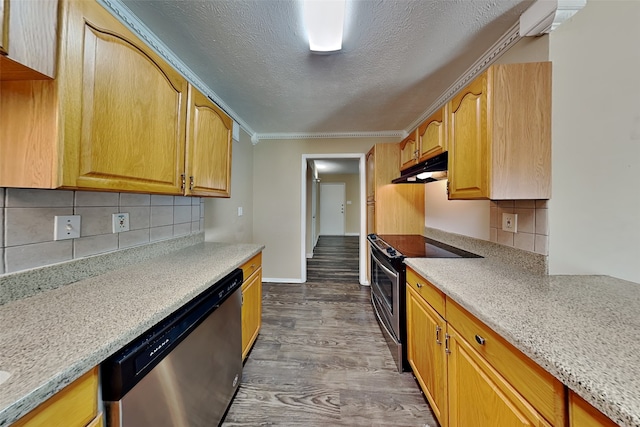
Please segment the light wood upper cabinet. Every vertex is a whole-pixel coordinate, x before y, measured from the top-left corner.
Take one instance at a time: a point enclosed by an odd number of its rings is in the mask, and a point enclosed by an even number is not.
[[[416,165],[418,162],[418,140],[417,129],[408,135],[404,140],[400,142],[400,170],[403,170],[409,167]]]
[[[230,197],[232,146],[232,120],[225,114],[208,98],[191,85],[189,85],[188,117],[185,175],[187,180],[185,194],[197,196],[207,196]]]
[[[367,209],[368,213],[374,213],[373,218],[367,217],[368,228],[372,226],[374,232],[380,234],[422,234],[424,227],[424,188],[419,185],[391,184],[391,181],[399,176],[399,144],[395,143],[375,144],[367,155],[367,202],[372,206]]]
[[[145,193],[229,197],[231,158],[231,120],[208,99],[194,89],[188,99],[188,82],[95,1],[61,1],[58,76],[54,81],[1,81],[0,114],[0,187],[87,189]]]
[[[181,194],[184,153],[187,81],[163,61],[96,2],[65,2],[64,13],[64,29],[60,62],[61,93],[65,94],[64,113],[64,145],[62,186],[70,187],[172,194]]]
[[[447,106],[450,199],[550,199],[551,161],[551,63],[537,63],[494,65],[454,97]]]
[[[56,65],[56,42],[58,14],[58,0],[0,0],[0,80],[21,80],[50,79],[55,77]]]
[[[446,151],[447,151],[447,136],[445,119],[446,117],[445,108],[441,108],[424,122],[418,129],[418,162],[422,162]]]

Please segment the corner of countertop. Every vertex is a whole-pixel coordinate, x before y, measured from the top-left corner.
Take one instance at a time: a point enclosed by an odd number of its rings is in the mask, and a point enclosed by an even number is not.
[[[441,242],[476,254],[486,258],[494,260],[507,265],[525,270],[535,274],[544,275],[548,275],[548,256],[502,245],[492,242],[428,227],[424,227],[424,236]]]

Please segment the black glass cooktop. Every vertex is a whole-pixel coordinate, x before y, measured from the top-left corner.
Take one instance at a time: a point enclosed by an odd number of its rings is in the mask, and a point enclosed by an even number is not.
[[[387,245],[391,247],[407,258],[481,258],[480,256],[445,244],[425,237],[420,235],[378,235],[377,238],[384,241]]]

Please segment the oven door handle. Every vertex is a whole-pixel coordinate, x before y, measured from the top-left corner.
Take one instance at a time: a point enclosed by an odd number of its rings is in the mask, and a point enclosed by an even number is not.
[[[396,278],[397,279],[399,275],[398,272],[391,270],[385,266],[379,258],[372,252],[372,257],[376,260],[379,267],[381,268],[390,275]]]
[[[384,329],[389,337],[393,340],[395,344],[399,344],[399,342],[396,338],[394,334],[390,332],[386,324],[379,313],[377,308],[376,303],[373,299],[374,297],[375,296],[371,295],[372,300],[372,304],[374,311],[375,314],[378,319],[379,323]]]

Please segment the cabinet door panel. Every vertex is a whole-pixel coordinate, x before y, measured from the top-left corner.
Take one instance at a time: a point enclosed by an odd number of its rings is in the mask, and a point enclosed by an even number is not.
[[[416,132],[414,132],[401,142],[399,147],[400,151],[400,170],[404,170],[408,168],[417,164],[417,141]]]
[[[407,330],[408,360],[419,383],[429,402],[434,413],[442,427],[447,427],[447,400],[446,392],[447,376],[445,355],[443,345],[446,326],[445,322],[411,287],[407,287]]]
[[[231,176],[232,120],[223,113],[205,96],[190,86],[189,119],[189,128],[187,139],[186,173],[189,181],[186,192],[188,195],[229,197]]]
[[[8,54],[8,31],[9,9],[9,0],[0,0],[0,54]]]
[[[252,345],[257,338],[260,329],[261,323],[262,291],[262,271],[258,270],[255,274],[251,276],[243,286],[242,295],[242,354],[243,360],[248,354]]]
[[[444,108],[443,108],[429,118],[419,129],[419,142],[418,146],[420,147],[419,158],[418,160],[421,162],[439,154],[447,150],[446,143],[446,129],[444,119]]]
[[[449,385],[449,427],[459,427],[474,426],[479,427],[488,426],[514,427],[523,426],[550,426],[516,390],[489,365],[484,360],[480,355],[461,338],[449,324],[448,330],[450,335],[449,344],[451,353],[448,361]]]
[[[177,86],[161,67],[135,45],[120,36],[85,25],[84,62],[82,105],[83,114],[80,147],[80,161],[77,185],[81,187],[106,188],[157,191],[179,194],[181,169],[183,165],[185,88],[183,81],[179,81]]]
[[[450,199],[463,198],[467,199],[488,197],[488,169],[489,159],[487,130],[487,113],[486,74],[475,81],[452,100],[450,105],[449,122],[449,147]]]

